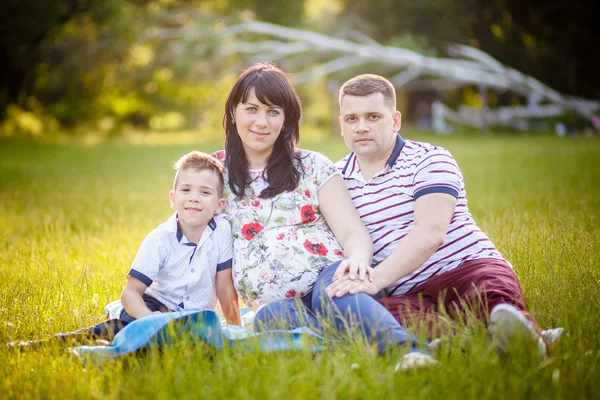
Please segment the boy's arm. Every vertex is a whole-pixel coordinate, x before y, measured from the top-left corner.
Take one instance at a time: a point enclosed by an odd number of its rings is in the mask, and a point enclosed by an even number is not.
[[[216,294],[222,310],[228,324],[241,325],[241,320],[237,293],[233,285],[232,272],[232,268],[227,268],[227,269],[217,272],[216,279]]]
[[[142,297],[147,286],[147,285],[140,280],[132,276],[128,276],[128,280],[126,285],[121,294],[121,301],[128,315],[136,319],[138,319],[153,314],[146,305]],[[160,313],[159,311],[154,313]]]

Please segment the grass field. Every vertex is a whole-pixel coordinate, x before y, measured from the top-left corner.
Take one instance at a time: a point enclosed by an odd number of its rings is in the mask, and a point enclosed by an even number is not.
[[[543,328],[562,326],[566,331],[547,360],[539,362],[528,347],[508,358],[499,357],[485,336],[485,328],[476,324],[460,333],[469,346],[446,346],[437,354],[441,367],[394,374],[398,351],[380,358],[371,347],[351,343],[317,355],[300,353],[270,354],[228,351],[215,353],[203,346],[187,345],[115,361],[99,367],[86,366],[56,347],[21,354],[0,345],[0,398],[287,398],[456,398],[460,400],[490,398],[600,398],[600,140],[593,138],[448,136],[406,136],[446,146],[455,156],[465,177],[470,209],[478,223],[514,267],[520,279],[528,308]],[[161,136],[141,141],[118,140],[113,142],[0,140],[0,342],[47,337],[56,332],[76,329],[103,320],[103,305],[119,297],[128,267],[145,235],[170,215],[167,192],[172,184],[172,164],[182,153],[195,149],[210,151],[219,148],[223,139],[196,141],[189,137],[172,141]],[[336,160],[347,152],[340,138],[302,143],[303,147],[318,150]]]

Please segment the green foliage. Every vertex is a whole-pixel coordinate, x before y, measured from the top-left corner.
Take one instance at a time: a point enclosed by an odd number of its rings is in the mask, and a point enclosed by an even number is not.
[[[7,60],[0,68],[5,84],[0,90],[0,135],[40,135],[61,129],[75,132],[85,129],[116,136],[129,128],[163,130],[198,128],[213,131],[218,128],[221,111],[214,100],[223,97],[234,75],[256,58],[254,53],[224,57],[221,53],[228,27],[239,21],[258,20],[360,40],[360,33],[366,34],[384,44],[405,47],[426,55],[438,55],[447,42],[466,43],[482,49],[503,62],[535,77],[561,91],[597,97],[596,68],[592,43],[586,27],[593,25],[591,14],[586,12],[586,0],[565,8],[566,19],[542,6],[505,0],[482,3],[469,0],[458,2],[447,0],[420,2],[385,0],[336,0],[325,2],[313,0],[195,0],[58,1],[36,0],[25,3],[9,0],[0,17],[0,45]],[[303,96],[305,106],[313,110],[325,110],[330,107],[325,96]],[[344,77],[363,72],[388,73],[378,62],[359,69],[348,68]],[[312,54],[302,54],[293,60],[308,69],[315,67]],[[320,115],[311,130],[323,131],[327,118]],[[298,89],[310,94],[321,82]],[[251,42],[261,35],[248,35],[242,39]],[[499,94],[500,101],[507,96]]]
[[[382,358],[359,340],[317,355],[297,353],[271,354],[244,352],[214,352],[201,345],[187,345],[125,358],[100,367],[85,366],[56,347],[21,355],[0,345],[0,390],[3,398],[266,398],[446,398],[451,399],[594,398],[599,391],[600,343],[600,200],[597,189],[600,185],[600,146],[596,138],[518,137],[481,137],[477,135],[416,136],[407,133],[407,137],[445,146],[456,156],[465,177],[470,209],[479,225],[512,263],[521,281],[526,303],[543,328],[562,326],[567,330],[547,360],[538,363],[532,350],[525,348],[505,360],[495,353],[482,325],[472,321],[435,354],[442,364],[440,368],[393,374],[393,368],[402,352],[394,350]],[[103,305],[119,297],[128,267],[145,235],[170,215],[167,193],[172,184],[172,163],[189,150],[213,151],[221,147],[223,138],[214,134],[200,138],[193,135],[146,134],[92,145],[84,140],[62,142],[3,139],[0,145],[0,342],[39,338],[101,321]],[[347,153],[341,138],[304,139],[301,146],[321,151],[335,160]]]
[[[393,37],[405,34],[427,37],[430,42],[438,45],[450,42],[465,42],[465,35],[462,29],[462,18],[468,15],[473,5],[472,0],[464,0],[460,2],[449,0],[441,0],[426,2],[412,2],[408,1],[400,2],[393,0],[382,0],[375,2],[368,0],[343,1],[345,5],[344,13],[351,14],[364,22],[359,26],[364,27],[366,21],[368,31],[373,37],[381,41],[386,41]]]
[[[0,44],[7,61],[1,64],[0,68],[6,84],[0,89],[0,108],[4,109],[8,104],[20,101],[20,96],[31,92],[38,73],[38,67],[43,63],[45,56],[40,50],[42,44],[71,21],[84,16],[93,21],[101,23],[110,19],[116,12],[122,2],[114,0],[99,2],[92,2],[80,0],[70,1],[58,1],[36,0],[24,3],[19,1],[9,0],[8,4],[4,4],[0,19]]]

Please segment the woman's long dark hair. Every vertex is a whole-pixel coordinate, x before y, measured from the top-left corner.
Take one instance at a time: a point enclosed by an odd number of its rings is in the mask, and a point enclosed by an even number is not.
[[[300,101],[291,83],[283,71],[272,63],[262,62],[253,65],[242,72],[229,94],[226,102],[223,123],[226,133],[225,149],[226,153],[225,164],[229,177],[229,187],[236,196],[243,197],[250,180],[248,160],[234,122],[235,109],[240,102],[245,104],[252,89],[260,102],[269,105],[274,105],[282,108],[285,116],[284,127],[275,142],[265,170],[268,187],[261,192],[259,198],[271,198],[283,192],[293,190],[297,188],[302,170],[301,161],[296,147],[299,140],[299,122],[301,115],[301,108]]]

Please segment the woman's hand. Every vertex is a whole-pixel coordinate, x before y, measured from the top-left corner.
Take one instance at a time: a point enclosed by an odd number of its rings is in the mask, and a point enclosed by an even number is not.
[[[347,258],[342,261],[338,267],[331,281],[334,282],[346,275],[348,275],[349,280],[354,280],[357,278],[357,274],[360,281],[364,281],[367,279],[372,282],[373,282],[375,276],[373,268],[366,262]]]

